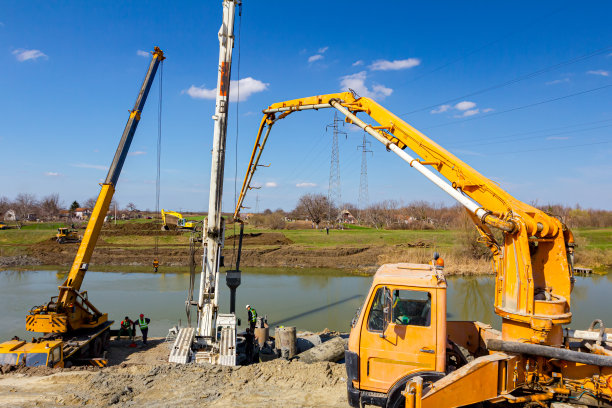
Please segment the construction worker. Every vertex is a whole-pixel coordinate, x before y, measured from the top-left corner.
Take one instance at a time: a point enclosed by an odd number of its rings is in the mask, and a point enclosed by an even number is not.
[[[139,319],[135,322],[139,325],[140,329],[142,335],[143,345],[147,345],[148,324],[150,323],[150,319],[144,317],[144,314],[140,314]]]
[[[118,334],[118,338],[119,338],[123,335],[124,335],[128,336],[131,341],[133,338],[134,332],[133,328],[134,324],[134,322],[130,320],[128,316],[125,316],[125,320],[121,321],[121,325]]]
[[[254,340],[254,336],[250,328],[246,328],[245,338],[246,358],[246,363],[249,364],[252,362],[253,358]]]
[[[249,305],[245,305],[248,313],[248,321],[250,326],[250,330],[253,335],[254,333],[255,327],[257,319],[257,314],[256,310]]]
[[[156,273],[158,272],[159,262],[157,258],[154,258],[153,265],[155,274]]]

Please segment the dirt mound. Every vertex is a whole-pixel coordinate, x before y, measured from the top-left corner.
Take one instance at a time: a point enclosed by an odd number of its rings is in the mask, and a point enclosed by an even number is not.
[[[160,234],[160,236],[177,235],[183,235],[185,231],[171,229],[167,231],[161,231],[161,221],[153,221],[149,222],[135,223],[137,222],[124,223],[115,225],[110,223],[105,225],[101,232],[101,236],[123,236],[127,235],[150,236],[154,236]]]
[[[279,232],[269,232],[267,233],[249,233],[243,235],[243,245],[246,246],[275,245],[289,245],[294,243],[283,234]],[[230,237],[229,240],[232,241],[234,237]]]
[[[48,369],[43,372],[13,373],[0,376],[0,406],[35,406],[46,407],[87,405],[92,407],[123,406],[173,407],[196,406],[225,407],[229,406],[260,407],[290,406],[295,407],[346,407],[346,376],[343,364],[321,363],[309,364],[279,360],[239,367],[228,367],[209,365],[174,365],[166,362],[169,353],[167,343],[161,343],[146,349],[134,349],[122,364],[94,371],[86,370],[55,370],[53,375],[46,375],[53,370]],[[126,346],[117,342],[111,350],[111,354]]]

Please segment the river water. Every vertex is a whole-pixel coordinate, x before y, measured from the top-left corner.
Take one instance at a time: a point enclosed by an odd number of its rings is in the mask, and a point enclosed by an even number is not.
[[[352,317],[361,305],[372,281],[372,277],[352,276],[336,270],[306,269],[271,269],[255,268],[243,271],[242,283],[237,292],[237,312],[243,323],[242,328],[246,327],[245,303],[254,306],[260,315],[267,315],[270,326],[295,326],[300,330],[320,331],[326,328],[348,332]],[[179,323],[186,324],[185,303],[189,278],[187,273],[141,273],[101,272],[89,271],[81,288],[90,292],[89,298],[96,307],[105,312],[115,321],[114,329],[125,315],[135,319],[141,312],[151,319],[149,336],[165,336],[171,326]],[[57,293],[57,287],[62,281],[63,272],[43,270],[39,271],[0,271],[0,342],[17,335],[26,339],[33,336],[25,330],[25,316],[31,307],[48,302],[49,298]],[[493,312],[494,277],[448,277],[448,316],[450,320],[479,320],[500,328],[501,320]],[[573,328],[586,328],[594,318],[602,318],[607,325],[612,325],[612,272],[606,275],[578,276],[572,296]],[[221,312],[229,312],[229,294],[223,274],[221,278]],[[196,297],[199,274],[196,278]]]

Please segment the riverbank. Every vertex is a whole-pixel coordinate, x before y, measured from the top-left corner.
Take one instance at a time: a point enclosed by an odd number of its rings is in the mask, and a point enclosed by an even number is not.
[[[46,368],[25,369],[0,376],[0,407],[69,407],[86,405],[92,407],[123,406],[176,407],[203,405],[210,407],[242,406],[247,407],[274,407],[281,406],[304,407],[346,407],[346,375],[343,364],[327,363],[308,364],[278,360],[246,366],[230,367],[207,365],[177,365],[168,363],[168,344],[156,338],[148,348],[128,348],[126,342],[111,342],[110,367],[99,369],[92,368],[58,369],[54,370]]]
[[[247,228],[243,243],[241,267],[281,268],[310,268],[341,269],[350,274],[373,274],[381,264],[400,262],[427,263],[435,250],[445,259],[447,275],[479,275],[492,273],[491,261],[483,257],[476,257],[465,246],[465,238],[460,231],[444,230],[379,230],[366,228],[337,230],[330,230],[329,235],[323,230],[266,230]],[[187,271],[189,255],[189,233],[180,231],[159,232],[157,223],[149,222],[126,222],[115,225],[107,225],[102,231],[91,262],[99,270],[120,268],[138,268],[141,272],[149,269],[155,256],[159,258],[161,267]],[[64,268],[72,264],[78,244],[58,244],[54,239],[55,230],[37,224],[35,229],[0,231],[0,269],[18,269],[44,265],[56,265]],[[609,269],[612,263],[612,231],[602,229],[579,231],[576,265],[602,270]],[[230,268],[235,262],[237,240],[233,236],[233,228],[229,227],[224,252],[225,264]],[[199,265],[202,258],[202,249],[199,245],[194,258]]]

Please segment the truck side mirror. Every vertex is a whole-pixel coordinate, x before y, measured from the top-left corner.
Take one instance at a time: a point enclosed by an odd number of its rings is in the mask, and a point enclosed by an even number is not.
[[[388,287],[383,287],[383,300],[384,298],[383,307],[383,329],[380,335],[381,338],[385,338],[385,333],[388,326],[392,319],[392,303],[391,292]]]

